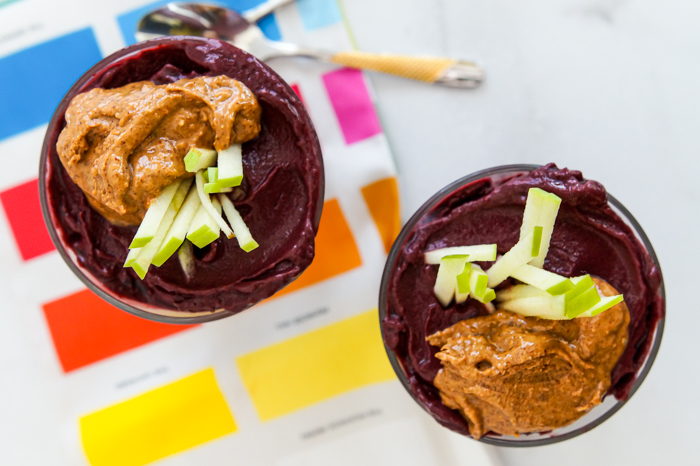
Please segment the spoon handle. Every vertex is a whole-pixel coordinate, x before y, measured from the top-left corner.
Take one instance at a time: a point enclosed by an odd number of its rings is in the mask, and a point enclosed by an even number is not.
[[[474,63],[470,62],[451,59],[430,57],[394,55],[390,54],[377,54],[355,51],[335,53],[330,58],[331,62],[354,68],[367,69],[434,84],[439,84],[450,87],[467,88],[477,87],[482,81],[484,74],[482,69]]]

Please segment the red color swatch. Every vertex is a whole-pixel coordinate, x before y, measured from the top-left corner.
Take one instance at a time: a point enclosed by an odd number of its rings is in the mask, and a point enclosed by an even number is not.
[[[0,202],[3,207],[22,258],[25,261],[54,250],[55,248],[47,231],[42,214],[39,197],[38,178],[0,193]]]
[[[294,91],[303,103],[305,104],[304,98],[303,97],[301,93],[299,85],[295,83],[296,84],[292,84],[291,86]]]
[[[178,332],[188,329],[195,326],[172,325],[154,322],[134,316],[118,309],[100,298],[91,291],[86,289],[42,306],[63,371],[68,372],[127,351]]]

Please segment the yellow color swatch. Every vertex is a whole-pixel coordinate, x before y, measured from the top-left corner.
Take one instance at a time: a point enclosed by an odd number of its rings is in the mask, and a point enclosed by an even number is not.
[[[394,241],[400,232],[401,228],[399,197],[397,181],[396,177],[389,177],[377,181],[369,185],[363,187],[361,191],[382,239],[386,253],[388,254]]]
[[[238,358],[237,363],[244,383],[252,399],[261,420],[266,421],[365,385],[396,379],[388,360],[381,339],[377,311],[372,310],[346,320],[265,348]]]
[[[173,383],[81,418],[80,423],[83,445],[90,463],[95,466],[122,466],[143,465],[236,431],[236,424],[219,388],[212,369],[207,369]]]

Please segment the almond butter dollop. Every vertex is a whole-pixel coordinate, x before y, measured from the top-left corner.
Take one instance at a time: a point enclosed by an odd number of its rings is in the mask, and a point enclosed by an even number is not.
[[[57,151],[64,166],[71,178],[83,191],[92,206],[111,222],[118,225],[136,225],[140,223],[147,209],[164,188],[174,181],[194,175],[185,171],[184,156],[193,147],[223,150],[232,144],[243,143],[256,137],[260,131],[261,109],[254,94],[244,85],[236,80],[222,75],[179,80],[171,84],[157,85],[147,80],[112,89],[96,88],[73,98],[66,112],[66,125],[58,138]]]
[[[430,344],[442,348],[436,355],[443,365],[434,381],[446,406],[459,411],[468,423],[472,437],[479,438],[490,431],[508,435],[547,431],[570,424],[601,402],[611,383],[610,373],[624,351],[628,340],[629,310],[623,302],[594,317],[559,321],[528,317],[501,310],[491,315],[464,320],[427,338]],[[604,296],[611,296],[619,293],[604,280],[593,279]]]

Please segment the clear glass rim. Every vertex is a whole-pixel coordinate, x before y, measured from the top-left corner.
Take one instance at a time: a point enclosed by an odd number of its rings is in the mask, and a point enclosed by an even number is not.
[[[73,256],[65,247],[55,227],[55,222],[49,205],[46,181],[49,151],[52,130],[67,108],[72,98],[85,84],[106,67],[137,54],[143,50],[172,42],[185,40],[206,43],[211,39],[193,36],[166,36],[131,45],[119,50],[96,63],[77,80],[60,101],[49,122],[42,146],[39,164],[39,196],[43,217],[52,241],[63,260],[71,270],[90,290],[109,303],[117,308],[142,318],[160,323],[190,325],[218,320],[244,311],[233,312],[222,309],[192,313],[180,311],[161,309],[136,301],[118,299],[103,288],[97,279],[91,279],[91,273],[77,265]],[[318,206],[314,222],[318,226],[323,206],[325,183],[321,149],[316,135],[316,144],[318,146],[320,174]],[[288,86],[287,82],[263,63],[259,62],[283,83]],[[313,123],[307,114],[308,124],[315,134]],[[151,311],[143,310],[150,307]]]
[[[383,321],[387,314],[387,296],[390,277],[403,246],[413,228],[427,212],[455,190],[480,179],[497,175],[515,175],[519,173],[526,173],[541,167],[541,165],[529,164],[513,164],[498,166],[481,170],[461,178],[444,187],[431,197],[415,212],[404,226],[393,244],[386,262],[381,281],[378,306],[379,322],[384,347],[392,367],[404,388],[419,406],[432,416],[432,413],[415,398],[403,368],[395,354],[387,345],[384,332]],[[488,434],[477,440],[486,444],[503,447],[531,447],[555,444],[578,436],[595,428],[611,417],[629,401],[644,381],[654,362],[661,344],[665,321],[665,314],[659,321],[655,329],[651,348],[625,400],[616,400],[615,405],[589,423],[573,431],[551,437],[517,440],[512,440],[503,436]],[[659,272],[660,278],[659,296],[662,298],[665,312],[666,301],[664,282],[660,264],[651,243],[641,226],[628,210],[613,196],[607,192],[608,202],[622,214],[642,243]]]

